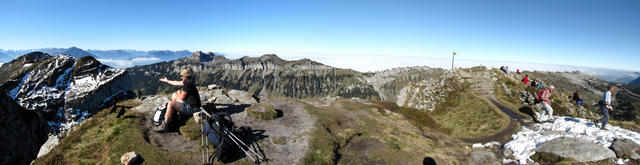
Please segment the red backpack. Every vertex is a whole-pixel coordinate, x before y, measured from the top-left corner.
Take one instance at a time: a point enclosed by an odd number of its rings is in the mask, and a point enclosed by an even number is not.
[[[536,102],[538,103],[543,101],[540,99],[540,98],[542,94],[546,91],[549,92],[548,89],[544,89],[546,90],[542,90],[537,96]]]

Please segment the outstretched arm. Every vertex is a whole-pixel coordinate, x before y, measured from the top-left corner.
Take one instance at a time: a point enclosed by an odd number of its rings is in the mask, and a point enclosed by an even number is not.
[[[168,83],[169,84],[176,86],[182,86],[184,85],[182,81],[175,81],[169,80],[165,77],[161,78],[159,81]]]

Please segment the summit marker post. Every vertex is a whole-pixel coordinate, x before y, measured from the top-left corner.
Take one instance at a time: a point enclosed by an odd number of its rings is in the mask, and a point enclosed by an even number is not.
[[[451,70],[455,69],[454,68],[454,60],[456,55],[457,55],[455,51],[453,52],[452,63],[452,69]]]

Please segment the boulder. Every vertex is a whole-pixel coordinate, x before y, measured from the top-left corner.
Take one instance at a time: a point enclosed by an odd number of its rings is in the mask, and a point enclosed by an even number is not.
[[[532,107],[534,107],[534,110],[539,111],[537,112],[542,111],[543,107],[544,106],[540,103],[536,104]]]
[[[640,149],[640,145],[629,139],[623,138],[617,138],[615,139],[614,139],[610,148],[614,151],[617,157],[622,157],[625,155],[627,156],[631,156],[633,153],[637,153]]]
[[[231,97],[234,101],[239,102],[245,104],[257,103],[257,101],[246,91],[236,90],[232,90],[227,93],[229,97]]]
[[[125,165],[129,165],[133,164],[136,160],[137,158],[138,160],[138,154],[135,153],[135,151],[130,152],[126,153],[121,156],[121,163]]]
[[[579,162],[593,162],[613,158],[617,158],[614,152],[597,144],[580,139],[576,138],[565,137],[561,137],[551,140],[547,141],[537,147],[534,151],[536,152],[547,153],[559,156],[565,158],[571,158]]]
[[[501,164],[498,160],[497,162],[497,158],[495,154],[491,152],[483,150],[472,150],[470,154],[470,159],[468,163],[471,164],[476,165],[474,164],[481,165],[493,165],[493,164],[497,165]]]
[[[503,83],[501,83],[501,84],[507,95],[511,95],[511,90]]]

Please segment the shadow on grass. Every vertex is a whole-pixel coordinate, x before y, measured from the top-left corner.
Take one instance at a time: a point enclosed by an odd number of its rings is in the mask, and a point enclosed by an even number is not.
[[[425,157],[422,162],[423,164],[424,165],[435,165],[437,164],[435,160],[434,159],[429,157]]]
[[[145,160],[144,159],[141,155],[138,155],[138,158],[134,160],[134,161],[129,164],[133,165],[138,165],[143,164]]]
[[[530,107],[524,106],[520,108],[519,111],[528,115],[532,117],[533,119],[535,116],[535,115],[532,108]]]
[[[275,110],[276,112],[277,113],[275,118],[279,118],[283,117],[283,111],[278,109]]]
[[[223,108],[216,108],[216,111],[214,112],[224,112],[230,115],[237,113],[239,113],[245,111],[245,107],[246,108],[252,105],[248,104],[242,104],[238,105],[230,104],[214,104],[217,106],[226,106]]]

